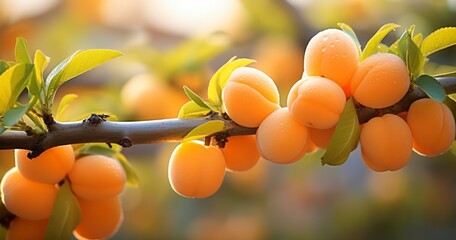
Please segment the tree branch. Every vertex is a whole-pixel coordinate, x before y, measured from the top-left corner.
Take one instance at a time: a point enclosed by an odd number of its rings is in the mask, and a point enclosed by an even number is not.
[[[225,129],[217,134],[222,134],[230,136],[255,134],[257,128],[248,128],[240,126],[230,120],[227,120],[217,116],[209,116],[209,117],[190,119],[170,119],[143,121],[119,122],[106,121],[105,119],[93,119],[89,118],[83,121],[75,122],[56,122],[48,126],[48,132],[41,136],[29,135],[21,131],[6,131],[0,135],[0,149],[26,149],[31,150],[29,157],[36,157],[45,150],[56,146],[70,144],[99,142],[110,143],[115,143],[124,147],[128,147],[139,144],[149,144],[163,142],[178,142],[194,128],[210,120],[223,120],[225,123]],[[413,88],[401,101],[390,107],[382,109],[373,109],[361,106],[357,110],[358,117],[361,124],[366,122],[379,114],[392,113],[396,113],[407,111],[411,104],[416,100],[427,97],[425,93],[419,88]],[[444,88],[447,94],[456,93],[456,77],[438,79],[441,84]]]

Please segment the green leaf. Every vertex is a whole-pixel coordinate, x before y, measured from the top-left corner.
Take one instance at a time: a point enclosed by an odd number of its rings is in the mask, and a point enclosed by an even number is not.
[[[79,96],[76,94],[66,94],[60,101],[58,106],[57,111],[54,116],[55,119],[60,121],[63,113],[68,107],[71,102]]]
[[[421,89],[431,98],[437,101],[442,102],[445,100],[446,95],[445,91],[441,85],[436,79],[431,76],[427,75],[422,75],[415,79],[413,83],[415,84]]]
[[[222,103],[222,93],[223,89],[231,74],[236,68],[243,67],[256,61],[252,59],[243,58],[237,59],[233,56],[230,60],[217,70],[218,71],[214,74],[209,82],[208,91],[208,97],[210,104],[214,106],[219,109],[221,109]]]
[[[190,102],[185,103],[181,108],[178,115],[178,118],[183,119],[195,118],[207,116],[211,111],[210,109],[203,107],[200,106],[193,101],[188,101]]]
[[[27,44],[25,39],[21,37],[20,37],[16,39],[15,54],[15,58],[17,63],[23,63],[30,64],[33,62],[31,62],[27,47]]]
[[[26,114],[29,108],[29,106],[27,103],[26,105],[22,105],[17,107],[12,108],[6,111],[3,117],[3,124],[6,126],[13,126],[21,119],[24,114]]]
[[[46,233],[45,239],[72,239],[72,235],[73,231],[79,223],[81,218],[81,211],[78,203],[76,199],[71,190],[70,183],[67,179],[60,187],[59,191],[57,194],[53,208],[51,214]]]
[[[4,132],[5,131],[7,131],[5,130],[7,129],[2,126],[0,126],[0,134]]]
[[[411,73],[413,79],[417,77],[422,74],[424,66],[425,61],[425,57],[424,56],[419,48],[412,39],[412,38],[409,32],[407,35],[408,43],[407,57],[406,64],[410,73]]]
[[[434,78],[443,77],[456,77],[456,70],[454,71],[443,73],[436,74],[432,75]]]
[[[191,131],[183,138],[182,142],[200,139],[207,136],[221,131],[224,129],[225,125],[224,121],[220,120],[213,120],[202,124],[196,127]]]
[[[360,134],[360,128],[357,115],[355,106],[352,97],[347,102],[339,120],[338,124],[336,126],[334,134],[331,139],[328,146],[326,153],[322,156],[321,160],[323,165],[326,164],[334,166],[340,165],[344,163],[348,158],[350,154],[357,146]]]
[[[456,27],[444,27],[446,28],[441,28],[433,32],[424,39],[421,45],[421,50],[424,56],[426,57],[436,52],[454,45],[456,45]]]
[[[63,61],[53,69],[46,79],[45,83],[46,91],[46,104],[48,108],[52,103],[55,93],[60,86],[67,81],[100,65],[112,59],[122,55],[122,53],[113,50],[103,49],[90,49],[92,50],[78,51],[74,53],[74,54]]]
[[[132,187],[137,187],[139,184],[139,179],[135,171],[128,160],[122,153],[118,152],[113,157],[117,159],[118,159],[124,170],[126,174],[127,178],[127,184]]]
[[[343,31],[349,35],[353,40],[357,46],[358,50],[358,52],[361,56],[362,51],[361,49],[361,45],[359,41],[355,32],[354,31],[348,24],[344,23],[337,23],[337,26]]]
[[[210,106],[207,104],[205,102],[202,98],[195,93],[189,88],[187,86],[183,86],[184,91],[187,96],[194,102],[199,106],[203,108],[210,109]]]
[[[392,31],[400,26],[396,24],[390,23],[382,26],[367,43],[362,53],[361,57],[361,61],[368,57],[369,56],[376,53],[378,46],[385,37]]]
[[[9,67],[9,65],[7,64],[8,63],[2,60],[0,60],[0,75],[4,73],[2,72],[5,72]]]
[[[2,115],[8,110],[13,107],[17,99],[22,92],[25,88],[28,82],[33,71],[33,65],[29,64],[20,63],[15,65],[4,72],[0,77],[0,115]]]
[[[35,76],[32,78],[27,86],[30,94],[38,99],[44,100],[41,95],[43,92],[43,73],[47,66],[50,60],[42,51],[38,50],[35,53],[34,59],[35,71]]]

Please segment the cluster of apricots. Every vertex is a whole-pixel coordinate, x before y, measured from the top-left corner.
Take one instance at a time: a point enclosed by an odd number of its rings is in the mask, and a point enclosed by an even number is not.
[[[301,79],[293,84],[288,94],[286,107],[280,107],[279,92],[273,80],[265,73],[257,69],[249,67],[239,67],[232,72],[222,92],[223,106],[226,113],[234,122],[245,127],[258,128],[255,136],[228,136],[225,148],[211,145],[206,146],[200,141],[183,142],[174,150],[169,163],[169,179],[172,187],[178,194],[188,197],[206,197],[216,192],[222,183],[226,171],[241,171],[251,168],[261,158],[280,164],[290,164],[300,159],[307,153],[312,152],[319,148],[326,150],[348,99],[352,97],[357,104],[376,109],[386,108],[399,102],[406,94],[411,86],[410,74],[404,61],[396,55],[389,53],[375,53],[360,61],[360,53],[354,40],[346,33],[337,29],[327,29],[316,34],[308,43],[304,56],[304,72]],[[449,149],[455,137],[455,120],[448,107],[442,103],[431,99],[422,99],[413,103],[408,112],[399,114],[386,114],[373,118],[361,126],[360,143],[362,156],[367,166],[375,171],[397,170],[405,166],[411,157],[412,151],[427,156],[440,155]]]
[[[120,163],[115,159],[100,155],[88,155],[75,159],[75,153],[71,145],[63,145],[46,150],[37,158],[29,159],[27,155],[28,150],[15,149],[15,166],[6,173],[1,182],[1,198],[4,205],[15,217],[9,224],[8,239],[44,239],[51,214],[60,186],[67,179],[76,198],[81,211],[81,217],[79,223],[73,232],[74,236],[79,239],[98,239],[110,237],[116,232],[123,219],[123,213],[119,196],[123,189],[126,182],[126,175]]]

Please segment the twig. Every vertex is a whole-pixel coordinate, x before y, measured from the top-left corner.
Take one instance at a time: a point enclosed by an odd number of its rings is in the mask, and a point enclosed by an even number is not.
[[[214,116],[192,119],[170,119],[143,121],[119,122],[113,122],[103,119],[95,123],[90,118],[86,120],[77,122],[56,122],[49,126],[48,131],[42,135],[30,135],[21,131],[6,131],[0,135],[0,149],[26,149],[31,150],[29,156],[33,158],[37,156],[47,149],[61,145],[83,143],[102,142],[110,144],[115,143],[124,147],[128,147],[139,144],[149,144],[163,142],[178,142],[194,128],[210,120],[214,120]],[[382,109],[373,109],[361,106],[357,110],[358,117],[361,124],[376,116],[378,112],[387,113],[396,113],[407,111],[411,103],[419,99],[427,97],[425,93],[419,88],[414,88],[398,103],[390,107]],[[225,123],[225,129],[217,134],[224,137],[238,135],[247,135],[256,133],[256,128],[248,128],[240,126],[232,121],[219,117],[218,121],[222,119]],[[441,84],[444,88],[447,94],[456,93],[456,77],[438,79]]]

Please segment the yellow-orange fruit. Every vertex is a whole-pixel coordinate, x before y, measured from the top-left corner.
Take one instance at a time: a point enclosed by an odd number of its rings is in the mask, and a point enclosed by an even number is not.
[[[172,118],[177,117],[181,106],[189,99],[184,96],[183,92],[172,87],[161,81],[151,74],[140,74],[134,76],[126,82],[121,91],[121,99],[125,108],[132,113],[139,119],[144,120],[153,119]]]
[[[254,166],[259,160],[260,156],[256,143],[256,135],[246,135],[244,136],[232,136],[227,139],[228,141],[225,145],[221,150],[225,160],[227,170],[235,172],[248,170]]]
[[[326,149],[328,146],[332,136],[333,136],[335,129],[335,127],[327,129],[322,129],[308,128],[309,135],[310,137],[310,141],[319,148]]]
[[[291,115],[297,122],[305,126],[320,129],[326,129],[334,127],[337,123],[344,108],[346,100],[344,92],[337,84],[332,81],[322,77],[306,77],[295,83],[291,89],[287,101],[287,105]]]
[[[126,174],[118,160],[102,155],[89,155],[77,159],[72,170],[70,171],[69,176],[71,183],[71,187],[73,191],[78,197],[89,200],[100,200],[114,197],[121,193],[126,182]]]
[[[378,53],[368,57],[363,61],[361,62],[352,78],[350,85],[351,92],[356,101],[367,107],[376,108],[384,108],[392,105],[398,102],[408,91],[410,84],[410,80],[407,67],[401,58],[393,54],[387,53]]]
[[[337,29],[326,29],[316,34],[309,42],[306,48],[304,56],[304,70],[308,76],[321,76],[330,79],[338,84],[341,88],[345,89],[348,85],[351,78],[358,66],[359,58],[359,52],[356,44],[350,36],[342,31]]]
[[[273,80],[263,72],[254,68],[248,67],[241,67],[234,70],[230,76],[223,90],[222,95],[224,107],[229,117],[238,124],[247,127],[258,127],[263,120],[271,113],[279,108],[279,95],[278,90]]]
[[[62,145],[64,146],[59,146],[48,149],[35,158],[30,159],[26,156],[29,150],[19,149],[15,149],[15,164],[21,174],[30,180],[44,183],[55,184],[61,181],[73,167],[75,159],[74,151],[71,145]]]
[[[304,49],[295,42],[287,39],[269,38],[262,38],[256,46],[253,52],[253,58],[257,60],[252,66],[264,72],[273,79],[278,86],[280,90],[284,90],[288,91],[291,86],[299,79],[300,79],[303,71],[303,61]]]
[[[413,138],[413,147],[416,152],[422,155],[429,156],[436,156],[445,153],[451,146],[455,137],[455,120],[450,109],[444,104],[428,98],[415,101],[410,107],[407,116],[407,123],[410,128]]]
[[[29,220],[41,220],[48,219],[50,216],[57,192],[59,188],[54,185],[32,181],[22,176],[19,172],[16,167],[11,169],[4,175],[0,186],[2,194],[2,202],[9,211],[19,217]]]
[[[392,171],[397,170],[405,166],[408,162],[411,156],[412,150],[412,135],[405,121],[397,115],[387,114],[381,117],[377,117],[373,118],[363,125],[360,136],[361,154],[367,166],[375,171],[384,171],[388,170]]]
[[[216,146],[204,146],[203,141],[190,141],[182,143],[175,148],[170,158],[168,169],[168,175],[170,184],[175,192],[182,196],[190,198],[203,198],[208,197],[215,193],[220,187],[223,181],[225,174],[225,161],[222,153]]]
[[[257,143],[260,154],[263,158],[276,163],[283,164],[293,163],[301,158],[305,154],[308,149],[308,132],[307,127],[304,126],[295,121],[291,116],[287,108],[281,108],[271,114],[262,122],[257,131]]]
[[[73,232],[73,233],[77,239],[107,239],[116,233],[123,220],[123,213],[120,199],[117,197],[110,198],[98,201],[92,201],[78,198],[78,202],[81,210],[81,218],[80,222]]]
[[[6,237],[7,240],[44,240],[45,238],[46,231],[48,224],[48,219],[42,220],[37,220],[33,221],[24,219],[19,217],[15,217],[9,224],[8,231]]]

